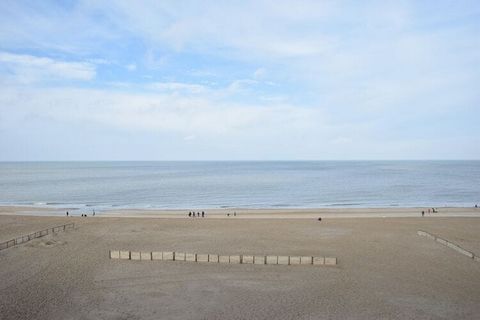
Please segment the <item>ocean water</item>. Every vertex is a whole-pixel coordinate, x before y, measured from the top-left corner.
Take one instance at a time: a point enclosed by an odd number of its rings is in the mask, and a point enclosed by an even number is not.
[[[107,209],[112,208],[165,208],[172,209],[221,208],[285,208],[426,206],[430,207],[453,206],[472,206],[480,201],[480,161],[277,161],[253,162],[6,162],[0,163],[0,204],[33,205],[50,207]]]

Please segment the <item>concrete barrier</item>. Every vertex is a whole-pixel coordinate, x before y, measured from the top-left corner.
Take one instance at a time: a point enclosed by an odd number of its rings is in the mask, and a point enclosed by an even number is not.
[[[289,257],[290,265],[299,265],[300,263],[300,257],[298,256],[291,256]]]
[[[325,257],[324,260],[325,265],[336,265],[337,263],[337,258],[333,257]]]
[[[143,260],[152,260],[152,257],[151,252],[140,252],[140,259]]]
[[[196,262],[196,254],[194,253],[186,253],[185,256],[185,261],[192,262]]]
[[[139,260],[141,259],[140,254],[140,252],[131,251],[130,254],[130,259],[133,260]]]
[[[444,245],[447,245],[448,242],[445,240],[437,237],[436,240],[438,242]]]
[[[152,252],[152,260],[163,260],[162,256],[162,252]]]
[[[260,256],[256,255],[255,257],[254,255],[254,264],[265,264],[265,256]]]
[[[230,255],[229,260],[230,260],[230,264],[240,264],[241,262],[241,256],[239,255]]]
[[[278,256],[266,256],[266,264],[270,265],[274,265],[278,264]]]
[[[474,254],[473,253],[466,250],[448,241],[447,246],[460,253],[472,259],[474,258]]]
[[[244,264],[293,265],[337,265],[337,259],[332,257],[289,256],[282,256],[236,255],[201,254],[172,252],[145,252],[109,250],[110,259],[148,260],[184,261],[193,262],[227,263],[234,264]],[[480,260],[472,253],[465,250],[451,243],[448,246],[470,257],[476,261]]]
[[[288,265],[289,263],[289,257],[287,256],[278,256],[278,264],[281,265]]]
[[[175,261],[185,261],[186,259],[186,254],[184,253],[175,252],[174,259],[175,257]]]
[[[174,259],[174,252],[162,252],[162,260],[167,261],[173,261]]]
[[[253,264],[254,262],[254,256],[252,255],[243,255],[242,258],[242,263],[245,264]]]
[[[306,256],[302,256],[300,259],[300,264],[304,265],[305,264],[312,264],[312,257]]]
[[[219,261],[219,255],[215,254],[209,254],[208,257],[208,261],[212,263],[218,263]]]
[[[120,259],[130,259],[130,252],[128,251],[121,251],[119,252],[120,256]]]
[[[197,262],[207,262],[209,261],[208,254],[197,254]]]
[[[230,263],[230,256],[223,255],[219,255],[219,263],[228,263],[226,264]]]

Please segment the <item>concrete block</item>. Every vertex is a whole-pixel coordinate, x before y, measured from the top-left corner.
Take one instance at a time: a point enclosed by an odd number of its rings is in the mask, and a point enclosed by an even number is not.
[[[185,261],[186,258],[185,253],[177,252],[175,252],[174,257],[175,261]]]
[[[417,234],[421,236],[425,236],[428,234],[426,232],[422,231],[417,231]]]
[[[130,259],[133,260],[139,260],[141,259],[140,254],[140,252],[136,252],[132,251],[130,253]]]
[[[254,263],[254,259],[253,255],[243,255],[242,258],[242,263],[245,264],[252,264]]]
[[[291,256],[289,257],[290,265],[299,265],[300,263],[300,257],[298,256]]]
[[[219,261],[219,256],[216,254],[209,254],[208,257],[208,261],[212,263],[218,263]]]
[[[333,257],[325,257],[325,265],[336,265],[337,263],[337,258]]]
[[[254,256],[254,264],[265,264],[265,256]]]
[[[174,259],[174,252],[162,252],[162,260],[167,261],[173,261]]]
[[[313,265],[324,265],[325,263],[325,258],[323,257],[313,257]]]
[[[228,256],[223,255],[219,255],[219,263],[229,263],[230,261],[230,257]]]
[[[110,259],[119,259],[120,257],[120,251],[112,250],[114,251],[110,250]]]
[[[288,265],[289,263],[289,257],[287,256],[278,256],[278,264],[281,265]]]
[[[266,264],[273,265],[279,264],[278,263],[278,256],[266,256]]]
[[[448,241],[445,240],[440,238],[436,238],[436,241],[444,245],[447,245]]]
[[[302,265],[307,264],[312,264],[312,257],[307,256],[304,256],[300,257],[300,262]]]
[[[128,251],[122,251],[118,252],[120,253],[120,259],[130,259],[130,252]]]
[[[140,255],[141,260],[152,260],[151,252],[141,252]]]
[[[240,255],[232,255],[228,258],[230,259],[230,264],[239,264],[241,263],[241,259]]]
[[[162,252],[152,252],[152,260],[163,260],[162,256]]]
[[[447,246],[460,253],[468,257],[473,259],[474,258],[474,254],[448,241]]]
[[[197,254],[197,262],[207,262],[209,261],[208,256],[208,254]]]
[[[197,260],[197,255],[194,253],[186,253],[185,256],[185,261],[192,262],[196,262]]]

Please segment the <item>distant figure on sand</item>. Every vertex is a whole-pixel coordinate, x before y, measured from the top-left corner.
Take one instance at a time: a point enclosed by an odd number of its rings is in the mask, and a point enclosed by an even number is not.
[[[422,218],[424,216],[425,212],[423,211],[421,212]]]
[[[69,212],[67,210],[66,214],[67,218],[69,216]]]
[[[200,212],[197,212],[197,217],[200,217]]]
[[[190,211],[188,214],[188,217],[191,217],[192,213]]]
[[[236,216],[236,212],[234,212],[234,216]]]
[[[479,205],[475,204],[475,208],[478,208],[478,206]]]
[[[231,214],[227,213],[227,217],[231,216],[229,215]]]
[[[95,210],[93,210],[93,216],[95,216]]]
[[[203,210],[202,213],[202,219],[205,215],[204,211]]]
[[[320,217],[319,216],[318,221],[322,221],[322,218]]]

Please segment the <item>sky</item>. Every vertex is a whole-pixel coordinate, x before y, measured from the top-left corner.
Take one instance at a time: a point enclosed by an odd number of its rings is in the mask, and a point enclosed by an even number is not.
[[[384,159],[480,159],[480,1],[301,1],[34,1],[2,0],[0,4],[0,161],[79,160],[345,160]]]

